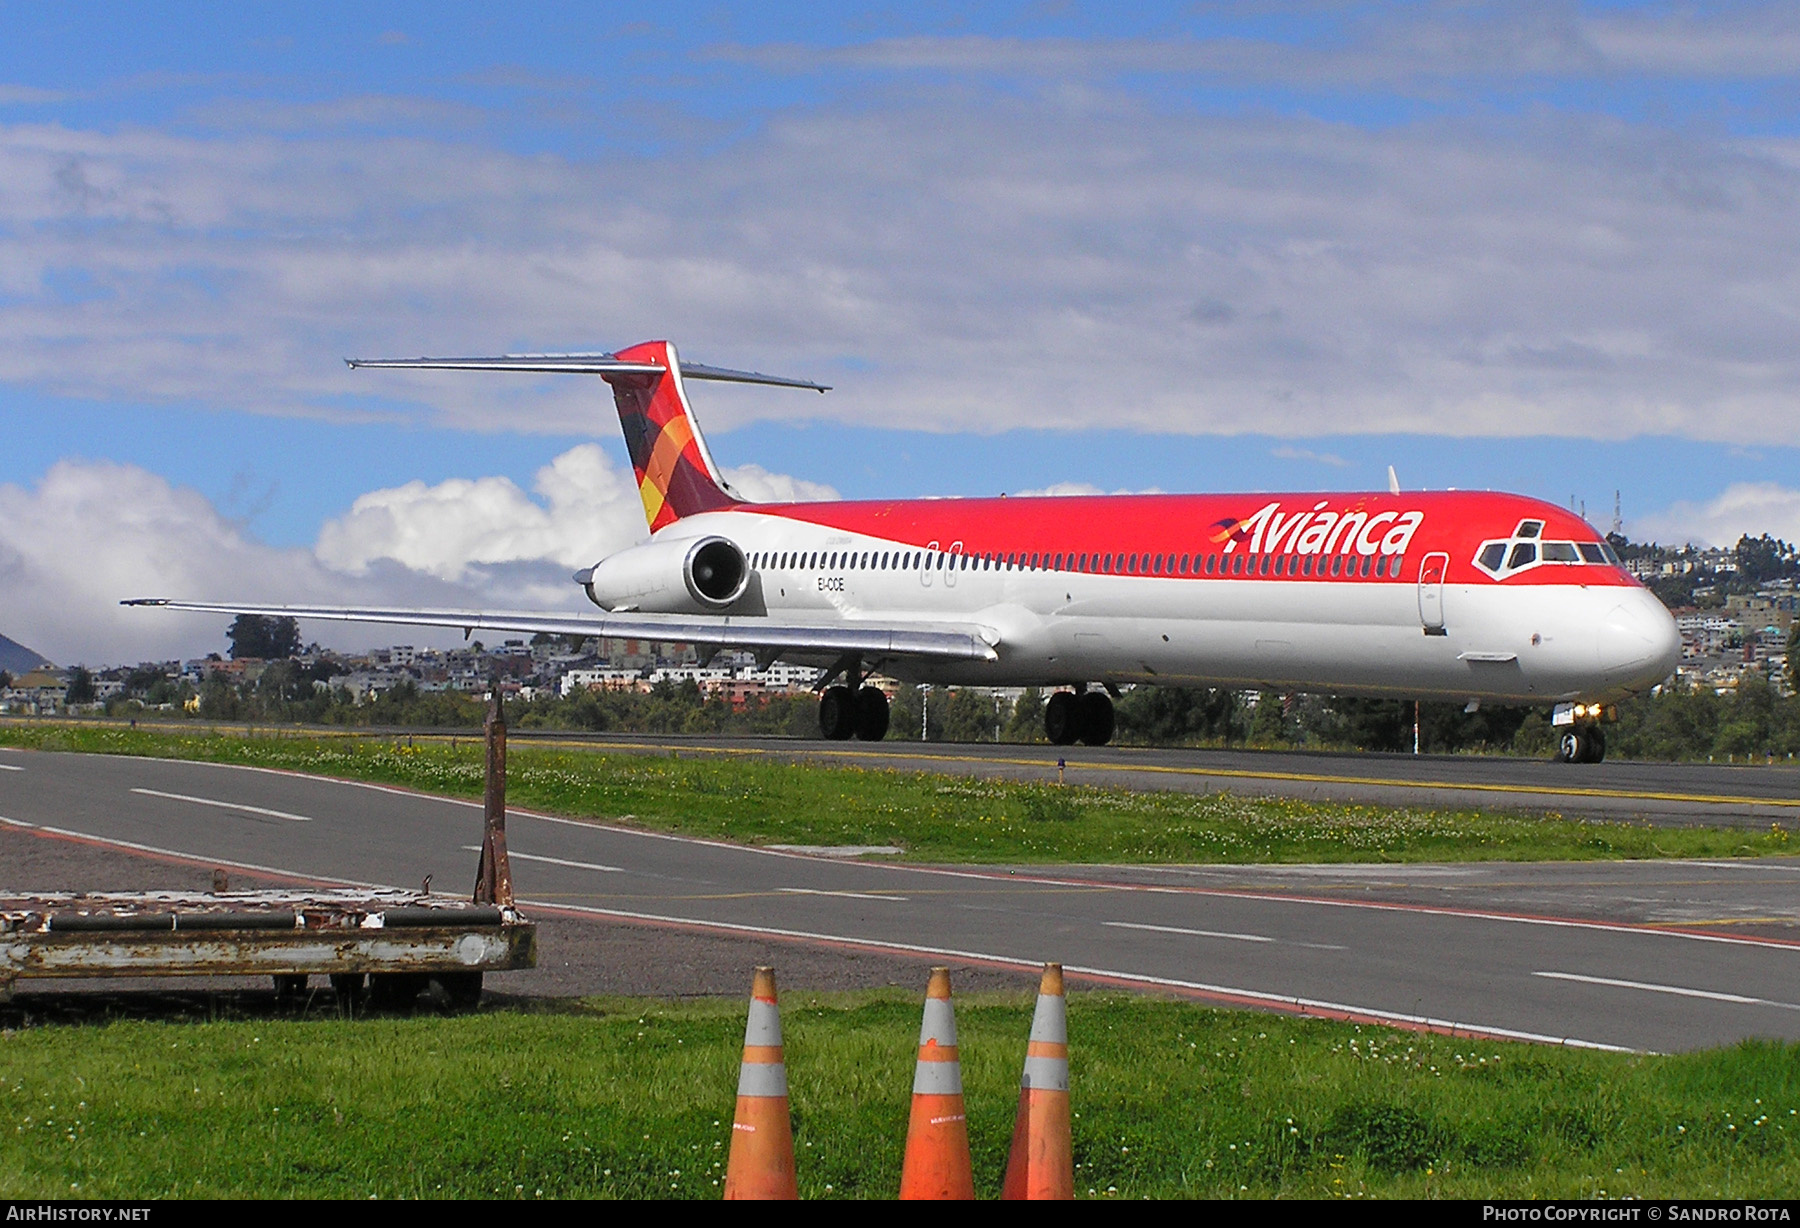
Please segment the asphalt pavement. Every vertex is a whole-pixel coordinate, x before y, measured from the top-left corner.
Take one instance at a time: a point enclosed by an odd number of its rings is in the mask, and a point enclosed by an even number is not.
[[[1800,861],[1253,867],[936,867],[751,848],[515,811],[508,822],[516,884],[527,907],[541,914],[687,933],[752,936],[824,952],[894,955],[1021,971],[1047,960],[1063,962],[1078,982],[1171,993],[1212,1002],[1557,1043],[1673,1051],[1761,1036],[1800,1039]],[[259,769],[123,757],[0,751],[0,820],[16,829],[95,842],[137,853],[322,881],[414,886],[431,874],[435,888],[461,891],[472,874],[481,815],[475,803]]]
[[[512,730],[513,741],[550,745],[573,744],[636,753],[753,757],[1030,780],[1056,780],[1059,758],[1067,782],[1146,790],[1212,791],[1435,808],[1500,808],[1669,825],[1755,826],[1800,824],[1800,767],[1790,760],[1725,763],[1654,763],[1617,761],[1594,765],[1569,765],[1546,760],[1467,755],[1423,755],[1215,749],[925,743],[891,740],[877,743],[615,734],[542,733]]]

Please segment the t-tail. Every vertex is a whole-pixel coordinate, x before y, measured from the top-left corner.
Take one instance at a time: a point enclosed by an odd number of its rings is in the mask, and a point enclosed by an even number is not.
[[[530,354],[477,357],[345,360],[352,367],[528,372],[600,375],[611,387],[649,527],[654,532],[686,516],[727,508],[740,502],[722,477],[707,448],[685,393],[684,378],[804,388],[824,392],[830,387],[809,381],[681,362],[671,341],[650,341],[612,353]]]

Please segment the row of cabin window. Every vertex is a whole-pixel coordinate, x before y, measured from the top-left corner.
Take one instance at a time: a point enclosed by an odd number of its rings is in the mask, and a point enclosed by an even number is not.
[[[1191,555],[1083,552],[993,554],[919,551],[892,552],[760,552],[752,557],[753,567],[806,570],[945,570],[947,560],[951,570],[1044,570],[1149,575],[1263,575],[1314,577],[1399,577],[1403,556],[1217,555]]]

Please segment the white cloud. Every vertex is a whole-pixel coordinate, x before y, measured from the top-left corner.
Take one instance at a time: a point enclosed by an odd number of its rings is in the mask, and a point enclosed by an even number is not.
[[[59,662],[124,663],[224,651],[229,616],[180,614],[119,606],[121,598],[166,596],[266,602],[464,604],[472,594],[390,568],[359,579],[330,572],[305,550],[271,548],[246,536],[197,491],[179,488],[141,468],[122,464],[64,461],[53,466],[33,488],[0,484],[0,630]],[[346,647],[393,641],[392,631],[305,624],[303,634]]]
[[[326,566],[359,575],[383,558],[449,582],[463,582],[480,566],[546,560],[570,568],[590,565],[605,554],[647,536],[642,504],[630,475],[615,468],[598,444],[585,444],[565,452],[537,472],[534,489],[542,500],[534,500],[507,477],[455,478],[431,486],[419,481],[358,496],[348,513],[323,525],[315,552]]]
[[[314,550],[273,548],[252,538],[204,496],[133,465],[66,460],[51,467],[34,487],[0,484],[0,631],[60,662],[123,663],[222,652],[228,617],[120,607],[126,597],[166,597],[271,603],[593,611],[569,573],[648,536],[642,507],[630,475],[616,468],[596,444],[565,451],[537,472],[531,495],[503,476],[453,479],[429,486],[421,482],[370,492],[322,528]],[[302,623],[304,636],[344,650],[398,642],[452,643],[458,633],[340,623]],[[759,501],[836,498],[833,489],[748,465],[727,473],[740,492]]]
[[[742,498],[752,502],[805,502],[837,500],[842,496],[831,486],[769,471],[753,463],[721,470],[727,485]]]
[[[1757,442],[1786,429],[1800,376],[1800,140],[1736,141],[1702,125],[1677,130],[1542,109],[1361,127],[1262,112],[1223,117],[1141,105],[1100,85],[1038,92],[911,84],[904,78],[858,105],[791,108],[737,139],[588,161],[508,152],[475,140],[360,133],[341,121],[429,119],[431,104],[357,96],[296,111],[243,106],[238,127],[208,135],[18,123],[0,129],[0,380],[73,395],[306,414],[422,413],[451,426],[576,432],[611,414],[594,380],[343,370],[342,355],[602,346],[673,336],[695,360],[821,377],[839,389],[823,399],[769,389],[707,389],[709,422],[804,416],[947,431],[1100,427],[1182,432],[1674,435]],[[1506,63],[1522,73],[1592,39],[1545,13],[1508,31]],[[1489,45],[1479,24],[1445,34],[1424,24],[1373,44],[1431,60]],[[1640,58],[1678,39],[1632,26]]]
[[[1283,445],[1272,449],[1270,454],[1278,459],[1303,461],[1335,467],[1348,467],[1350,462],[1344,458],[1333,453],[1323,453],[1307,449]]]
[[[1657,541],[1667,544],[1732,545],[1744,534],[1759,536],[1765,533],[1790,542],[1800,541],[1800,491],[1771,482],[1735,483],[1712,500],[1704,502],[1678,502],[1659,513],[1640,518],[1626,527],[1634,540]]]
[[[1069,481],[1055,483],[1039,488],[1008,492],[1015,497],[1072,497],[1098,495],[1106,493],[1092,483]]]

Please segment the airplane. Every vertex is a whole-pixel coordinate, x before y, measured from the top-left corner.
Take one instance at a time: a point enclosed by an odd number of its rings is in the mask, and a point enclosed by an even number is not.
[[[1679,662],[1680,636],[1669,612],[1623,565],[1606,538],[1573,513],[1527,496],[1477,491],[1402,492],[1391,471],[1388,491],[962,498],[753,504],[722,478],[688,400],[686,380],[715,380],[829,391],[815,382],[681,362],[672,343],[654,340],[609,353],[349,360],[350,367],[596,375],[611,387],[650,529],[649,541],[613,553],[575,574],[597,614],[308,606],[147,598],[123,603],[179,610],[444,627],[694,643],[704,652],[753,649],[764,669],[776,659],[819,666],[819,730],[828,739],[880,740],[889,730],[888,698],[866,680],[877,671],[914,684],[1050,687],[1044,730],[1050,743],[1105,745],[1115,732],[1113,700],[1125,685],[1195,686],[1458,701],[1462,703],[1550,704],[1562,762],[1599,763],[1617,700],[1664,682]]]

